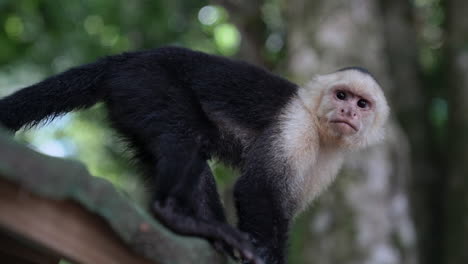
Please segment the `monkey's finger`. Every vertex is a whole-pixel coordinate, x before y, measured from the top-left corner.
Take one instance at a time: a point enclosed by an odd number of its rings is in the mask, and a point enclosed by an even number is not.
[[[254,264],[265,264],[263,260],[258,256],[248,251],[240,251],[239,253],[241,254],[243,261],[243,263]]]
[[[240,254],[236,254],[237,252],[233,249],[221,241],[214,241],[213,240],[212,245],[215,249],[216,250],[222,254],[230,256],[232,259],[236,261],[241,261]]]

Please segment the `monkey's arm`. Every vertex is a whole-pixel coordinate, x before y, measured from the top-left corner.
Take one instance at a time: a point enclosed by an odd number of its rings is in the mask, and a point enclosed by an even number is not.
[[[285,162],[279,160],[274,154],[274,147],[266,145],[265,142],[274,142],[271,137],[274,136],[275,131],[268,131],[261,135],[256,141],[249,152],[247,162],[244,167],[242,175],[236,184],[234,193],[239,217],[239,227],[241,231],[248,233],[260,256],[266,263],[271,263],[278,264],[285,263],[285,250],[288,238],[288,232],[292,218],[292,213],[294,209],[295,205],[291,204],[291,197],[286,179],[289,173],[289,169]]]

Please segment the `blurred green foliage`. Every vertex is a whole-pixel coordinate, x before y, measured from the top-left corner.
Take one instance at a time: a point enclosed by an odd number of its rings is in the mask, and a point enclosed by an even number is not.
[[[229,26],[227,13],[220,7],[208,6],[206,1],[195,0],[187,1],[176,0],[172,1],[112,1],[108,0],[96,1],[83,1],[20,0],[16,1],[2,1],[0,5],[0,23],[2,30],[0,37],[0,64],[10,63],[20,57],[31,63],[50,64],[51,70],[57,72],[69,67],[103,55],[130,50],[143,49],[156,47],[162,44],[176,44],[198,48],[211,52],[221,52],[227,49],[235,49],[235,42],[239,41],[235,28],[226,30]],[[218,38],[222,41],[212,41]]]

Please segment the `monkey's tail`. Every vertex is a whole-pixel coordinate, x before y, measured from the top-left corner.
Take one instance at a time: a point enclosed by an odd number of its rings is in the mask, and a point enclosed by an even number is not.
[[[11,130],[16,131],[25,126],[33,126],[45,119],[53,119],[53,118],[76,109],[88,108],[104,98],[105,94],[101,86],[108,67],[107,59],[102,59],[97,62],[76,67],[54,76],[48,78],[43,81],[22,89],[0,100],[0,124]]]

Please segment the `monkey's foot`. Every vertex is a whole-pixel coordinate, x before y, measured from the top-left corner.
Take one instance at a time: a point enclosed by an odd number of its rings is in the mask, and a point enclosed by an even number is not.
[[[167,201],[164,206],[157,202],[153,204],[152,211],[155,217],[168,228],[177,233],[184,235],[201,237],[213,242],[215,248],[228,253],[232,257],[236,258],[237,254],[240,258],[253,264],[265,264],[255,253],[254,249],[246,235],[226,223],[214,222],[196,218],[176,212],[173,201]]]

